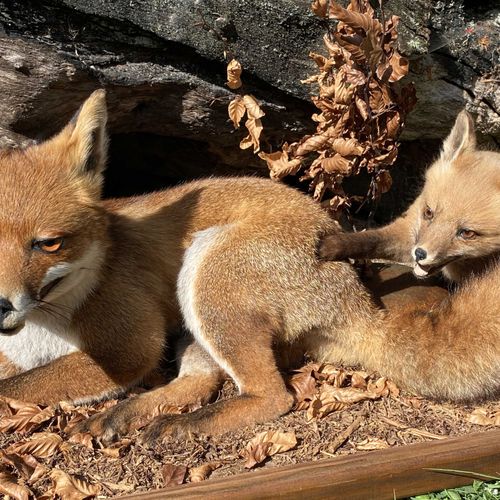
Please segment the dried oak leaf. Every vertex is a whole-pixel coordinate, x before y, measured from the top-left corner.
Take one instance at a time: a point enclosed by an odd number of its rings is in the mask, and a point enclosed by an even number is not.
[[[266,458],[275,454],[287,451],[293,448],[297,445],[297,440],[294,432],[270,431],[266,431],[256,435],[253,439],[250,440],[243,451],[243,455],[246,459],[245,468],[251,468],[265,460]]]
[[[30,454],[38,458],[48,458],[58,451],[64,440],[57,434],[49,432],[44,432],[42,433],[34,433],[30,439],[17,442],[11,445],[6,451],[10,454],[16,454],[21,455]]]
[[[242,98],[238,96],[230,102],[228,106],[228,116],[232,121],[235,129],[239,128],[241,120],[244,116],[246,112],[246,108]]]
[[[311,5],[311,9],[313,13],[319,17],[325,18],[327,17],[328,9],[328,0],[314,0]]]
[[[227,66],[227,82],[226,84],[230,89],[235,90],[242,86],[241,78],[242,68],[241,64],[235,59],[232,59]]]
[[[69,474],[59,469],[55,468],[50,473],[50,477],[53,483],[51,493],[65,500],[81,500],[97,496],[101,490],[101,486],[98,484],[92,484],[87,481]]]
[[[210,476],[213,471],[219,467],[219,464],[213,463],[209,463],[196,467],[189,469],[189,478],[190,482],[201,482],[205,480]]]
[[[10,473],[6,472],[0,472],[0,492],[8,498],[12,498],[16,500],[28,500],[31,494],[30,490],[25,486],[18,484],[16,479],[14,475]]]
[[[184,481],[187,471],[187,467],[183,465],[175,465],[171,463],[168,463],[163,466],[162,470],[162,474],[165,487],[181,485]]]

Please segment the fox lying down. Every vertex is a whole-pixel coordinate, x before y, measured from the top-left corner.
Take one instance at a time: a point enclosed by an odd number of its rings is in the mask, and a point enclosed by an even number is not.
[[[180,415],[165,415],[153,420],[142,435],[148,443],[172,434],[195,433],[215,434],[274,418],[290,410],[293,400],[277,367],[276,355],[295,348],[320,360],[338,360],[377,369],[409,389],[431,397],[467,400],[496,395],[500,385],[500,312],[498,308],[500,268],[495,264],[489,272],[433,308],[417,303],[390,312],[377,307],[349,263],[320,261],[316,255],[321,236],[334,230],[331,220],[311,199],[283,185],[256,178],[202,180],[144,196],[104,201],[100,199],[106,155],[106,111],[104,90],[94,91],[75,117],[56,137],[23,150],[3,151],[0,160],[0,395],[44,404],[64,400],[89,401],[114,395],[156,371],[171,328],[183,322],[192,337],[178,352],[179,372],[174,381],[126,401],[82,423],[75,431],[87,431],[106,440],[128,431],[133,417],[149,415],[158,404],[177,405],[209,402],[227,374],[238,386],[239,396]]]

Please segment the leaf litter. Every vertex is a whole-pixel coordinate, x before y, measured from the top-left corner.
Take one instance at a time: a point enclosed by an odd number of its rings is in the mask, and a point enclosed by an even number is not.
[[[440,404],[400,391],[393,382],[375,373],[328,364],[309,363],[286,374],[287,385],[295,399],[294,409],[288,414],[272,422],[242,429],[219,437],[199,436],[159,443],[152,449],[144,448],[137,442],[138,430],[106,448],[99,441],[84,433],[68,436],[67,431],[77,422],[116,404],[117,400],[81,406],[64,403],[46,407],[0,397],[0,493],[15,499],[42,498],[86,499],[96,497],[103,498],[166,487],[247,472],[256,469],[304,462],[364,451],[376,450],[486,430],[500,425],[500,402],[492,402],[476,407],[466,405]],[[219,399],[232,397],[237,393],[234,385],[227,380]],[[178,408],[162,408],[156,413],[179,412]]]

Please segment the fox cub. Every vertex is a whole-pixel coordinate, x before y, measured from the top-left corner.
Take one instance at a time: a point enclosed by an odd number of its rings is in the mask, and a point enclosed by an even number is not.
[[[441,271],[446,278],[452,281],[461,282],[474,273],[480,272],[500,255],[500,153],[477,150],[472,118],[463,110],[458,116],[452,131],[444,143],[440,157],[427,171],[425,184],[421,193],[404,215],[385,227],[357,233],[338,233],[324,238],[320,248],[320,255],[326,259],[339,260],[347,258],[378,258],[411,263],[416,277],[423,277]]]
[[[87,401],[111,397],[156,371],[171,330],[183,322],[190,335],[178,351],[179,372],[174,381],[126,401],[81,423],[74,432],[87,431],[108,441],[129,430],[136,417],[151,416],[160,405],[197,405],[211,402],[225,376],[233,378],[240,395],[181,415],[164,415],[154,419],[142,434],[146,444],[172,434],[197,433],[215,434],[277,417],[291,409],[293,402],[278,368],[275,355],[295,350],[323,360],[342,360],[380,370],[412,390],[434,397],[462,400],[495,395],[500,385],[500,317],[497,303],[500,271],[496,267],[490,278],[469,287],[434,309],[403,308],[393,313],[375,307],[370,296],[349,263],[318,261],[316,253],[321,236],[334,230],[331,220],[311,199],[283,185],[256,178],[202,180],[152,194],[125,199],[100,200],[106,154],[106,111],[104,90],[94,92],[62,132],[45,142],[25,149],[0,153],[0,395],[49,404],[62,400]]]

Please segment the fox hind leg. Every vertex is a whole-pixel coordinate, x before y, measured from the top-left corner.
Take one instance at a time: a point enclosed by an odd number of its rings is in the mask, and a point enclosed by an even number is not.
[[[70,431],[73,433],[88,432],[106,442],[110,442],[134,429],[140,418],[151,419],[157,414],[170,407],[182,407],[183,409],[203,405],[209,402],[215,397],[223,382],[223,373],[196,341],[182,346],[178,354],[179,364],[179,376],[167,384],[122,402],[103,413],[97,414],[78,424]]]

